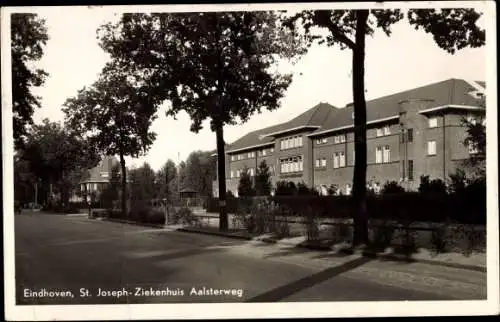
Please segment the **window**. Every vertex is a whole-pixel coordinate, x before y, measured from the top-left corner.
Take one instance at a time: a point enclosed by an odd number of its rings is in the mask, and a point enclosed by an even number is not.
[[[110,177],[109,176],[109,173],[107,172],[102,172],[100,173],[101,177],[106,178]]]
[[[413,129],[411,128],[409,129],[407,129],[407,142],[413,142]]]
[[[385,163],[389,163],[390,161],[390,146],[386,145],[385,147],[384,145],[383,156],[383,162]]]
[[[274,165],[272,165],[269,167],[269,171],[271,175],[275,175],[275,169]]]
[[[250,151],[248,154],[248,158],[252,158],[252,154]]]
[[[300,157],[296,157],[285,159],[280,160],[281,169],[281,173],[298,172],[303,170],[303,163],[301,155]]]
[[[345,152],[340,152],[339,155],[339,167],[345,167],[346,163],[345,165]]]
[[[334,136],[334,143],[336,144],[341,143],[345,143],[346,139],[346,138],[345,134],[340,135]]]
[[[250,176],[254,176],[255,172],[254,174],[254,168],[250,168],[249,171]]]
[[[327,162],[326,158],[322,158],[321,161],[321,167],[326,167],[327,166]]]
[[[344,143],[346,142],[346,138],[345,134],[343,134],[339,136],[339,139],[340,143]]]
[[[234,178],[234,172],[232,171],[230,171],[230,178]]]
[[[381,128],[377,128],[376,131],[376,136],[378,137],[383,136],[383,129]]]
[[[281,140],[280,142],[280,146],[281,150],[284,150],[285,149],[284,144],[284,140]]]
[[[340,156],[338,152],[336,152],[335,154],[334,152],[333,164],[333,168],[339,168],[340,160]]]
[[[322,143],[321,139],[316,139],[316,144],[321,144]]]
[[[383,161],[382,147],[377,147],[376,150],[376,158],[375,162],[378,164],[378,163],[382,163]]]
[[[414,178],[414,167],[413,160],[408,160],[408,180],[412,181]]]
[[[391,131],[390,133],[390,126],[385,126],[383,129],[384,136],[385,135],[390,135]]]
[[[240,175],[241,171],[240,170],[236,170],[236,177],[240,177]]]
[[[429,118],[429,128],[434,128],[438,126],[437,119],[436,117],[431,117],[433,118]]]
[[[316,159],[315,161],[315,165],[316,167],[320,167],[320,159]]]
[[[267,155],[267,150],[265,149],[263,150],[262,151],[262,155],[265,156]]]
[[[233,155],[231,155],[231,161],[235,161],[235,156]]]
[[[299,167],[299,171],[303,171],[303,162],[302,157],[299,157],[299,161],[298,163]]]
[[[467,115],[467,122],[473,125],[476,125],[477,123],[477,117],[473,115]]]
[[[273,153],[274,152],[274,148],[273,146],[270,150],[270,153]]]
[[[325,136],[325,138],[322,138],[321,141],[323,144],[328,142],[328,140]]]
[[[242,160],[242,156],[243,155],[239,154],[238,153],[237,160]]]
[[[436,141],[428,141],[427,148],[427,154],[430,155],[436,155]]]

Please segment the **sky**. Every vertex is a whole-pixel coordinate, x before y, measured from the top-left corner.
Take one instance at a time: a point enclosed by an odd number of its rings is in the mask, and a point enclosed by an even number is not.
[[[436,46],[431,35],[416,30],[404,20],[392,26],[393,34],[389,38],[379,30],[366,41],[365,81],[367,100],[451,78],[463,78],[473,80],[486,80],[486,48],[464,49],[452,56]],[[108,58],[107,54],[97,45],[96,30],[103,23],[117,19],[116,15],[108,10],[64,7],[52,7],[39,15],[46,20],[49,38],[44,51],[44,56],[36,65],[50,74],[44,86],[33,91],[41,97],[42,107],[35,112],[34,119],[38,124],[44,117],[56,122],[65,119],[61,107],[66,100],[76,94],[79,89],[94,82]],[[245,124],[225,127],[225,141],[231,143],[250,131],[279,123],[294,117],[321,102],[326,102],[341,108],[352,101],[351,51],[317,44],[291,69],[294,75],[293,80],[284,97],[278,110],[263,112],[254,116]],[[165,116],[166,104],[161,107],[152,128],[157,134],[157,138],[147,154],[137,159],[127,158],[127,163],[132,166],[139,166],[146,161],[157,171],[169,158],[174,161],[185,160],[191,151],[216,149],[215,133],[210,131],[208,124],[197,134],[190,132],[190,120],[186,113],[180,113],[176,120]]]

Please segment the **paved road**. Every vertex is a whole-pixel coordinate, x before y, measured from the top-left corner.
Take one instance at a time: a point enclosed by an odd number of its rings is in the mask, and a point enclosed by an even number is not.
[[[486,297],[486,278],[484,273],[426,265],[384,262],[351,256],[336,256],[323,252],[314,252],[246,241],[237,241],[221,237],[164,230],[88,219],[82,216],[68,216],[29,213],[15,216],[16,274],[16,300],[18,304],[76,304],[220,302],[332,301],[393,300],[432,300],[481,299]],[[53,292],[70,291],[66,297],[38,297],[30,292]],[[210,288],[234,292],[226,295],[209,295]],[[157,296],[149,296],[146,291],[159,291]],[[109,296],[98,296],[104,290]]]

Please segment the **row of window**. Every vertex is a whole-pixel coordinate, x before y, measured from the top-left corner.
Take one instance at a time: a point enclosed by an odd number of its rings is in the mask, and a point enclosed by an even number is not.
[[[375,163],[379,164],[382,163],[389,163],[390,161],[390,146],[388,145],[384,146],[379,146],[376,148]]]
[[[238,160],[238,161],[242,160],[255,158],[255,151],[253,151],[251,152],[233,155],[231,155],[231,161],[234,161]],[[274,151],[274,147],[270,147],[272,148],[259,150],[257,152],[258,157],[259,156],[265,156],[269,154],[267,153],[273,153]]]
[[[303,140],[302,136],[293,136],[291,137],[285,138],[280,140],[280,146],[281,150],[284,150],[294,148],[302,147],[303,145]]]
[[[385,127],[377,128],[376,131],[376,137],[379,137],[389,135],[391,134],[390,127],[391,126],[383,126]]]
[[[230,178],[238,178],[242,175],[244,170],[242,169],[240,170],[231,170],[230,173]],[[252,177],[256,175],[256,172],[254,168],[248,168],[247,170],[249,175]],[[272,165],[270,166],[269,167],[269,172],[272,174],[270,175],[274,175],[274,166]]]
[[[302,156],[295,156],[297,157],[293,157],[285,159],[281,159],[280,162],[280,172],[283,173],[290,173],[299,172],[303,171],[303,160]]]

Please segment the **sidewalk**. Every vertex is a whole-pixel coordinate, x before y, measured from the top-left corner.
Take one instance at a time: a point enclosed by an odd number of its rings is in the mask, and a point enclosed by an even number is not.
[[[323,251],[327,252],[331,255],[340,254],[345,254],[347,249],[349,249],[349,245],[343,243],[332,245],[308,244],[305,236],[300,236],[276,239],[272,234],[256,235],[252,235],[238,227],[234,227],[231,218],[229,220],[229,232],[220,232],[218,229],[218,218],[210,218],[204,222],[205,227],[188,227],[181,225],[156,225],[113,219],[104,219],[108,221],[124,223],[156,228],[162,228],[171,231],[177,231],[189,233],[205,234],[250,241],[257,244],[277,244],[282,246],[306,249],[314,251]],[[486,253],[479,252],[475,252],[467,256],[460,253],[449,253],[435,254],[426,249],[420,248],[416,253],[412,254],[409,259],[395,254],[389,249],[382,253],[365,252],[361,250],[354,251],[354,254],[385,260],[399,262],[403,261],[418,262],[446,267],[470,270],[481,272],[486,272]]]

